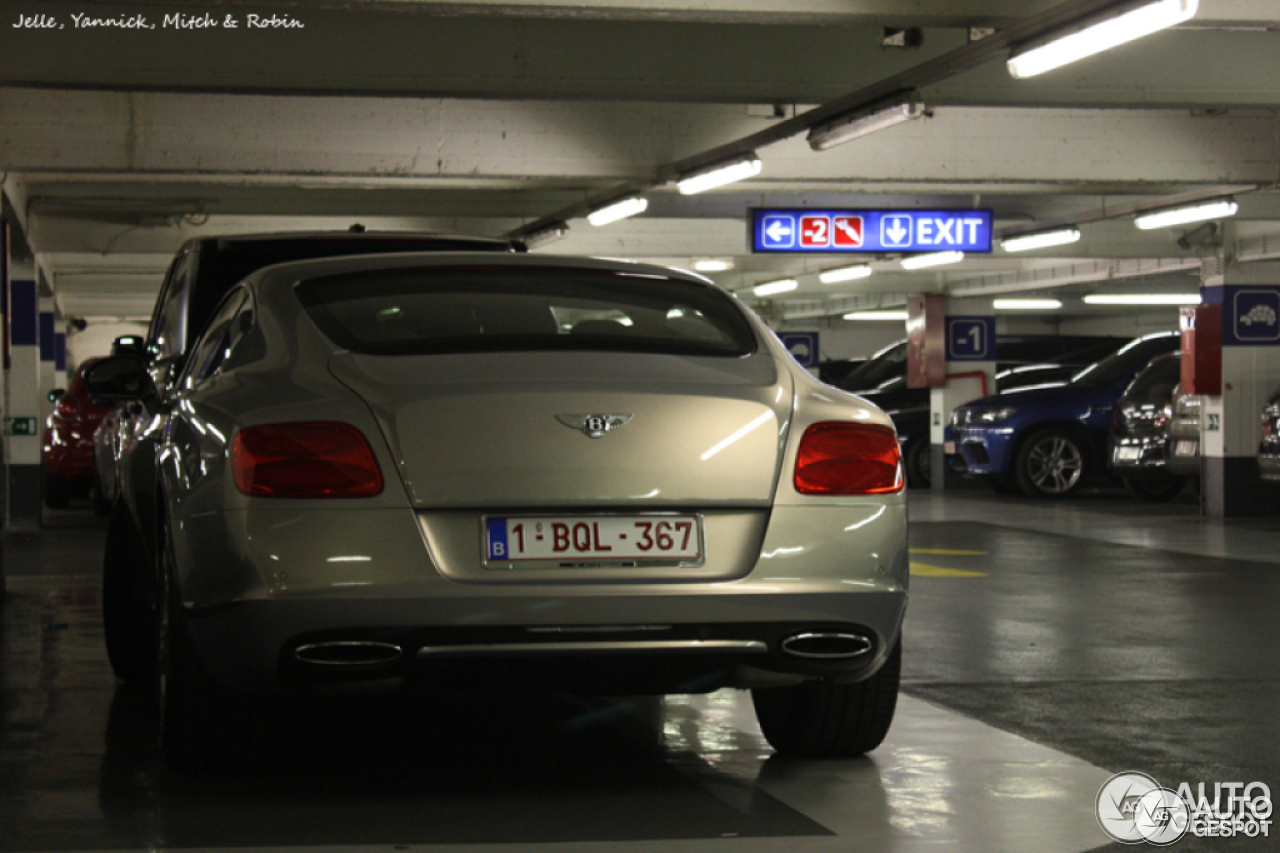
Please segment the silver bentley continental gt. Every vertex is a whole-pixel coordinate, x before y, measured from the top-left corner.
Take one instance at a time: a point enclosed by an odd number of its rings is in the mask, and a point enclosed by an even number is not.
[[[280,698],[348,689],[436,691],[522,688],[603,694],[705,693],[727,687],[750,689],[763,734],[781,753],[848,757],[879,746],[895,713],[908,578],[904,476],[892,422],[876,407],[816,381],[794,361],[769,329],[733,296],[694,274],[632,263],[529,255],[433,253],[352,257],[285,264],[259,270],[227,294],[190,352],[172,396],[158,397],[142,357],[122,356],[99,361],[88,379],[94,398],[142,404],[157,431],[155,566],[139,566],[138,584],[159,589],[151,651],[158,662],[164,751],[170,767],[196,769],[242,764],[259,755]]]

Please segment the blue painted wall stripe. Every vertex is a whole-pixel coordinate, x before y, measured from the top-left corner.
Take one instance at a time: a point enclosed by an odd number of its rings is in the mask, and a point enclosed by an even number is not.
[[[54,337],[54,354],[55,370],[61,372],[66,370],[66,337],[64,333],[56,333]]]
[[[39,331],[40,361],[45,362],[51,362],[55,360],[55,350],[54,341],[55,327],[54,316],[52,312],[39,312]]]
[[[12,315],[10,319],[11,340],[12,346],[33,346],[38,344],[38,301],[35,281],[20,281],[16,280],[11,282],[10,304]]]

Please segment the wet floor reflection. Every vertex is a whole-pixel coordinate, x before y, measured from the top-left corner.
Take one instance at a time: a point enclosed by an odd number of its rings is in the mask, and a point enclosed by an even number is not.
[[[0,849],[29,851],[138,847],[207,847],[360,844],[517,843],[768,836],[829,835],[830,831],[758,788],[756,777],[770,765],[758,735],[732,728],[732,696],[699,710],[678,698],[608,700],[526,695],[452,696],[393,700],[366,697],[292,703],[284,710],[285,731],[254,773],[200,778],[164,771],[155,744],[155,702],[146,692],[114,686],[101,647],[96,589],[84,583],[44,579],[13,589],[4,603],[0,799]],[[716,767],[715,750],[730,750],[745,760],[728,770]]]

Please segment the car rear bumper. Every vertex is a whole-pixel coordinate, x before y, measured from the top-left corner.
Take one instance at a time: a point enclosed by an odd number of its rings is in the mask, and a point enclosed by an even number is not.
[[[575,582],[531,572],[494,572],[489,580],[439,570],[417,514],[409,511],[280,511],[216,513],[188,519],[173,531],[186,622],[199,656],[214,677],[231,688],[256,692],[355,688],[471,687],[517,683],[591,692],[696,692],[727,686],[763,686],[816,677],[852,682],[876,672],[898,636],[907,600],[906,507],[900,496],[849,506],[774,507],[759,552],[733,579],[705,580],[673,569],[663,581],[619,569],[605,578],[598,572]],[[833,640],[836,657],[806,657],[806,646],[783,642],[804,632],[860,638]],[[473,552],[481,557],[478,527]]]

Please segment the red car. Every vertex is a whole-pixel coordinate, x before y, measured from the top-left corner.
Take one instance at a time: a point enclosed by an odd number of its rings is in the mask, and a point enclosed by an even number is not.
[[[45,504],[51,508],[66,508],[72,497],[86,496],[93,483],[95,467],[93,437],[104,416],[111,411],[111,406],[93,405],[83,389],[83,376],[86,369],[98,359],[88,359],[80,365],[70,386],[65,392],[54,391],[51,396],[57,395],[54,409],[48,419],[42,437],[43,495]]]

